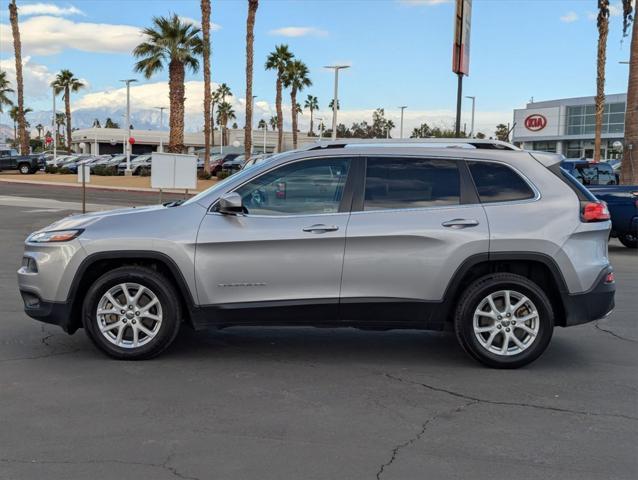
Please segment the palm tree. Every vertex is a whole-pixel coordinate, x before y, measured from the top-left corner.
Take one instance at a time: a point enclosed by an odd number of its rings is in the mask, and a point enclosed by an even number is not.
[[[21,53],[21,44],[18,17],[18,9],[16,4],[16,0],[12,0],[9,4],[10,21],[12,29],[14,52],[16,71],[16,77],[18,112],[17,120],[20,151],[21,154],[27,154],[29,151],[29,140],[27,135],[26,128],[24,105],[24,88]]]
[[[333,110],[334,100],[333,98],[329,103],[328,106],[330,110]],[[338,99],[337,102],[337,110],[340,110],[340,103]]]
[[[215,126],[214,128],[215,120],[215,106],[219,101],[220,99],[218,90],[216,90],[211,94],[211,99],[210,120],[212,125],[211,144],[211,150],[214,145],[214,141],[215,137],[214,134]]]
[[[258,129],[267,129],[267,124],[265,120],[264,119],[260,119],[260,121],[258,123]]]
[[[117,129],[119,128],[119,124],[115,122],[109,117],[108,117],[105,122],[105,124],[104,128],[110,128]]]
[[[92,124],[92,128],[101,128],[101,125],[99,119],[95,118]]]
[[[56,95],[62,92],[65,103],[65,111],[67,126],[66,124],[67,138],[67,150],[71,152],[71,137],[70,132],[72,132],[71,111],[70,96],[71,92],[77,92],[86,85],[75,77],[71,71],[65,69],[59,72],[51,85],[54,89]]]
[[[3,113],[3,106],[9,106],[14,105],[12,101],[7,95],[8,93],[12,93],[15,91],[10,88],[10,81],[6,77],[6,72],[2,71],[0,74],[0,113]]]
[[[20,116],[18,106],[13,106],[9,111],[9,117],[13,120],[14,132],[14,143],[18,144],[17,143],[18,139],[18,128]],[[31,108],[24,108],[23,113],[25,115],[33,111]],[[25,119],[25,129],[28,124]]]
[[[183,152],[184,124],[185,82],[185,70],[186,66],[195,73],[199,68],[199,61],[196,57],[204,52],[203,42],[199,35],[200,29],[189,23],[183,21],[174,13],[171,17],[153,17],[153,27],[148,27],[143,30],[146,40],[133,49],[134,56],[141,59],[135,64],[135,71],[142,72],[147,79],[168,65],[169,75],[170,129],[168,150],[172,153]]]
[[[281,152],[283,145],[283,124],[282,101],[282,89],[283,77],[288,64],[292,60],[294,56],[289,50],[287,45],[283,44],[276,46],[274,51],[269,54],[265,66],[265,70],[275,70],[277,74],[276,85],[276,104],[278,136],[278,151]]]
[[[386,136],[387,138],[391,138],[391,130],[396,127],[395,126],[394,122],[391,120],[387,120],[386,125]]]
[[[227,125],[230,120],[236,119],[236,115],[234,110],[229,102],[223,102],[218,105],[217,112],[217,123],[223,128],[223,132],[224,140],[223,142],[226,146],[228,143],[228,136]]]
[[[252,84],[253,80],[254,40],[254,29],[256,13],[258,8],[258,0],[248,0],[248,11],[246,25],[246,98],[245,118],[244,139],[244,150],[245,158],[249,158],[252,148],[252,127],[253,105],[253,95]]]
[[[606,50],[609,28],[609,0],[598,0],[598,9],[597,24],[598,32],[597,63],[597,72],[596,81],[597,91],[595,99],[595,128],[594,151],[593,162],[600,162],[600,157],[601,143],[602,125],[605,103],[604,89],[605,83]]]
[[[624,156],[621,168],[621,176],[624,184],[635,185],[638,181],[638,155],[636,152],[638,149],[638,32],[636,16],[634,12],[630,48],[629,73],[625,119],[625,141]],[[632,19],[632,9],[630,0],[623,0],[624,13],[623,32],[625,36],[629,30],[629,23]],[[627,148],[630,144],[632,148]]]
[[[314,111],[319,109],[318,99],[316,96],[308,95],[303,107],[310,110],[310,125],[309,136],[314,136],[314,132],[313,130],[314,126],[313,115]]]
[[[41,139],[42,137],[42,132],[44,131],[44,127],[42,124],[38,123],[35,127],[35,128],[38,133],[38,139]]]
[[[56,131],[56,144],[59,145],[61,144],[61,140],[60,129],[65,123],[65,114],[63,113],[56,113],[55,119]]]
[[[211,144],[210,140],[211,132],[211,102],[212,98],[211,91],[210,51],[211,46],[210,37],[210,27],[211,5],[210,0],[201,0],[202,27],[203,45],[203,62],[204,84],[204,171],[210,174],[210,160]]]
[[[278,124],[278,118],[275,114],[275,116],[271,116],[269,120],[269,124],[273,131],[275,131]]]
[[[217,97],[217,101],[223,103],[226,101],[226,96],[232,96],[232,93],[229,86],[225,83],[221,83],[218,87],[216,91]]]
[[[293,60],[288,63],[283,76],[283,82],[284,86],[291,89],[291,109],[292,121],[293,143],[293,148],[297,149],[298,125],[298,114],[301,109],[297,102],[297,93],[307,87],[312,86],[312,81],[308,78],[309,71],[308,67],[301,60]]]

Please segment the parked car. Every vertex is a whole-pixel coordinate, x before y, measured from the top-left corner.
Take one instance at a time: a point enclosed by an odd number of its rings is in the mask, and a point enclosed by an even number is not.
[[[94,173],[96,167],[100,166],[101,167],[109,168],[113,168],[117,170],[118,165],[123,161],[126,161],[126,155],[120,154],[107,159],[101,160],[91,165],[91,173]],[[131,161],[136,158],[135,154],[130,156]]]
[[[141,172],[145,171],[150,172],[151,166],[152,154],[144,154],[138,156],[131,160],[131,170],[133,175],[140,175]],[[124,175],[126,170],[127,165],[125,160],[118,164],[118,175]]]
[[[224,158],[222,155],[211,155],[210,160],[210,167],[212,175],[216,175],[221,171]],[[197,166],[197,170],[204,170],[204,159],[198,159]]]
[[[611,165],[605,162],[596,162],[585,160],[563,160],[562,167],[583,184],[588,186],[591,185],[615,185],[619,183],[619,177]]]
[[[615,276],[606,251],[611,224],[607,207],[560,168],[560,155],[478,147],[442,148],[395,142],[391,147],[371,140],[353,145],[346,140],[289,152],[238,173],[184,202],[70,216],[29,235],[17,281],[28,316],[60,326],[70,334],[83,326],[94,344],[108,355],[124,360],[154,357],[171,345],[183,323],[198,329],[256,324],[362,328],[380,330],[396,328],[454,330],[462,347],[473,358],[491,367],[517,368],[538,358],[549,344],[554,328],[586,323],[607,316],[614,308]]]
[[[78,173],[79,165],[86,164],[90,165],[96,161],[97,161],[98,157],[94,155],[86,154],[82,154],[74,157],[73,161],[67,161],[63,166],[69,170],[73,173]]]
[[[241,170],[246,160],[244,155],[239,155],[231,154],[225,158],[222,164],[222,170],[231,174],[240,170]]]
[[[589,186],[588,189],[600,200],[606,203],[610,212],[612,224],[611,237],[617,237],[622,244],[628,248],[638,248],[638,186],[624,186],[615,185],[611,186]]]
[[[257,164],[258,164],[266,160],[271,157],[272,157],[272,154],[258,154],[260,155],[256,155],[252,156],[243,164],[242,169],[245,169]]]
[[[7,150],[0,150],[0,171],[7,170],[17,170],[22,174],[32,174],[45,167],[45,158],[43,154],[25,155],[20,155],[15,149],[9,149]]]

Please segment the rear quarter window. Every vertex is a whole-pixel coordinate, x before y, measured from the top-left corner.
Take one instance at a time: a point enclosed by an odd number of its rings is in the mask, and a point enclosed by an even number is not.
[[[481,202],[486,203],[517,201],[531,199],[535,196],[534,192],[524,179],[516,172],[508,166],[499,163],[472,161],[467,162]]]

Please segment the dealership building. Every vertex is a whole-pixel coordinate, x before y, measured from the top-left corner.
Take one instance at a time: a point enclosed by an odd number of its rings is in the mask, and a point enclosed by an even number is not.
[[[594,146],[595,112],[595,96],[563,99],[528,103],[525,109],[514,109],[514,127],[512,137],[513,143],[525,149],[561,153],[570,158],[593,158]],[[614,148],[614,142],[624,142],[626,94],[606,95],[602,129],[601,159],[621,158],[622,154],[620,150]]]

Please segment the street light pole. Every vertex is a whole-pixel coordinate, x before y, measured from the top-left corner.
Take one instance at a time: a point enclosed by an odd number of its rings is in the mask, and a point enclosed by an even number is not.
[[[56,95],[55,88],[52,89],[53,95],[53,101],[52,122],[53,144],[53,165],[57,165],[57,132],[56,123],[57,117],[56,119],[57,114],[56,109]]]
[[[254,131],[253,127],[254,123],[252,120],[253,116],[251,116],[251,147],[250,154],[252,155],[254,151]],[[257,95],[252,95],[251,106],[251,110],[254,114],[254,99],[257,98]]]
[[[475,103],[476,97],[474,96],[467,96],[465,97],[472,100],[471,125],[471,128],[469,137],[474,139],[474,130],[475,110]]]
[[[320,130],[319,138],[318,142],[321,143],[323,132],[323,117],[315,117],[316,119],[319,123],[319,132]]]
[[[399,107],[401,111],[400,124],[400,137],[402,140],[403,136],[403,126],[404,114],[404,110],[408,107],[406,106],[399,106],[398,109]]]
[[[346,69],[350,67],[349,65],[333,65],[331,66],[326,66],[323,68],[334,69],[335,74],[334,85],[333,108],[332,134],[332,140],[335,141],[337,137],[336,135],[337,125],[338,96],[338,74],[340,69]]]
[[[160,110],[160,132],[163,132],[163,111],[167,109],[167,107],[154,107],[159,110]],[[163,146],[162,133],[160,134],[159,147],[161,152],[163,152]]]
[[[133,174],[130,166],[131,146],[129,141],[131,137],[130,118],[130,84],[138,81],[135,79],[126,79],[124,80],[119,80],[126,84],[127,96],[126,118],[127,126],[127,136],[125,144],[126,144],[126,166],[125,175],[129,176]]]

